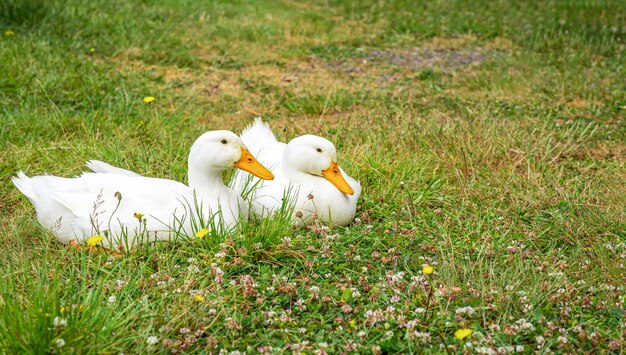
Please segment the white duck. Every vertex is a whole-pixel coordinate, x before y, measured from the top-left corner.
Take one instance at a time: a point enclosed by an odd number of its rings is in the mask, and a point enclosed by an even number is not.
[[[249,172],[263,179],[272,179],[273,175],[252,156],[238,136],[230,131],[210,131],[198,138],[191,148],[188,160],[188,186],[172,180],[144,177],[124,169],[116,168],[102,162],[92,161],[87,164],[95,171],[106,170],[100,173],[84,173],[78,177],[64,178],[49,175],[29,177],[20,171],[12,180],[15,185],[34,205],[39,222],[61,242],[74,244],[93,239],[93,235],[106,238],[95,241],[108,248],[133,245],[144,241],[168,239],[180,232],[192,236],[199,231],[204,234],[210,229],[233,228],[241,217],[247,216],[248,207],[240,196],[222,183],[222,173],[226,170],[235,167]]]
[[[313,135],[304,135],[293,139],[287,144],[277,141],[269,126],[258,117],[251,125],[242,132],[241,139],[248,146],[259,161],[273,172],[275,179],[271,181],[261,181],[249,175],[238,172],[234,179],[233,189],[239,193],[248,194],[247,198],[251,201],[253,213],[258,217],[265,217],[282,209],[284,201],[288,201],[287,208],[293,208],[292,221],[297,224],[310,224],[315,221],[313,214],[317,215],[322,223],[341,226],[349,224],[355,216],[357,202],[361,192],[361,184],[346,174],[337,164],[336,150],[333,144],[325,138]]]

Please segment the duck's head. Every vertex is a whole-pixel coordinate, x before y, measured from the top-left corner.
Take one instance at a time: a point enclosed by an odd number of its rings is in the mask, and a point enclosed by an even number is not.
[[[189,156],[189,170],[198,169],[207,174],[215,173],[220,174],[225,170],[233,168],[237,168],[248,172],[262,179],[271,180],[274,178],[273,174],[266,168],[250,153],[241,140],[235,133],[224,130],[206,132],[197,139],[192,146]]]
[[[324,138],[313,135],[304,135],[293,139],[289,142],[285,150],[285,166],[289,166],[290,169],[312,175],[323,177],[329,181],[342,192],[351,195],[355,192],[347,182],[343,176],[337,162],[336,150],[332,142]]]

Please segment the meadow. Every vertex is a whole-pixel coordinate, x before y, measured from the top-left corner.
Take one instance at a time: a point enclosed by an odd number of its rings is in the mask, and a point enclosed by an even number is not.
[[[626,64],[626,2],[606,0],[542,1],[294,1],[92,0],[4,0],[0,8],[0,353],[281,353],[620,353],[626,350]],[[96,158],[147,175],[186,182],[186,161],[191,143],[206,130],[227,129],[238,132],[259,115],[269,122],[282,140],[313,132],[335,143],[341,166],[364,186],[355,222],[344,228],[294,228],[283,218],[243,223],[237,232],[142,246],[121,257],[72,249],[56,241],[38,224],[31,204],[9,181],[16,172],[73,176],[85,171],[85,161]]]

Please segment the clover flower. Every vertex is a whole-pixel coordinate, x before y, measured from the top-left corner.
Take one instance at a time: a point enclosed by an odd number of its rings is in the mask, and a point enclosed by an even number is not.
[[[156,336],[149,336],[146,340],[146,344],[150,346],[158,343],[158,337]]]

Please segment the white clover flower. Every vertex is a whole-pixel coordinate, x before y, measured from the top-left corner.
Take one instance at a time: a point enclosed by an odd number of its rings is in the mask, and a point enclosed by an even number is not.
[[[55,342],[55,346],[59,348],[61,348],[65,346],[65,342],[64,339],[60,338],[58,338]]]
[[[64,327],[68,325],[67,319],[61,318],[57,316],[53,319],[53,323],[54,327]]]
[[[423,342],[430,342],[431,338],[431,334],[428,332],[422,332],[414,331],[412,334],[413,337],[422,341]]]
[[[158,337],[156,336],[149,336],[146,340],[146,344],[150,346],[158,343]]]
[[[475,311],[474,310],[471,306],[465,306],[467,307],[462,307],[455,310],[455,313],[458,315],[466,315],[470,317],[474,315]]]
[[[499,332],[501,328],[498,324],[493,324],[489,326],[488,329],[495,332]]]

